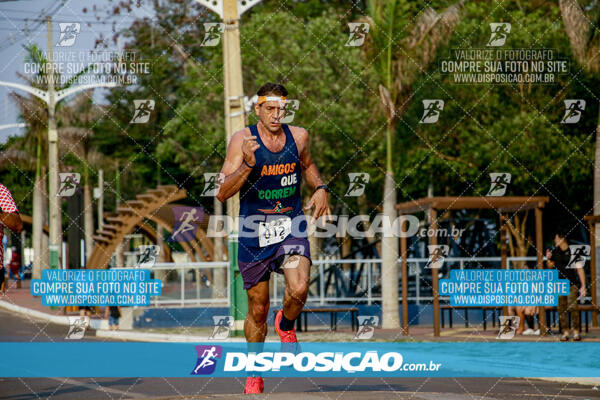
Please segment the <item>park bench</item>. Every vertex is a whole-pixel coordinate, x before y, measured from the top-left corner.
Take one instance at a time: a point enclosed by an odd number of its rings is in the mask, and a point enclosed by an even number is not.
[[[482,311],[483,329],[486,330],[487,326],[487,312],[491,310],[492,316],[492,326],[496,326],[497,317],[502,314],[502,307],[490,306],[479,307],[475,306],[462,306],[440,305],[441,317],[441,327],[444,328],[445,324],[445,312],[449,313],[448,314],[449,327],[452,328],[453,324],[453,310],[464,310],[464,315],[465,327],[469,327],[469,309],[479,309]]]
[[[302,317],[304,317],[304,330],[308,331],[308,315],[311,314],[324,313],[322,314],[330,313],[330,329],[334,331],[337,330],[338,313],[350,313],[352,330],[355,331],[358,329],[358,308],[354,307],[336,308],[332,307],[330,308],[304,308],[296,320],[296,330],[300,332],[302,331]],[[276,313],[280,310],[274,310],[274,316]]]
[[[452,310],[464,310],[464,315],[465,327],[469,327],[469,309],[479,309],[482,311],[483,329],[486,330],[487,326],[487,320],[486,316],[488,311],[492,311],[492,326],[496,326],[497,317],[502,314],[502,307],[497,307],[491,306],[487,307],[465,306],[440,305],[441,317],[441,327],[445,328],[445,313],[448,312],[448,317],[449,327],[452,328],[453,324]],[[595,309],[592,304],[578,306],[580,314],[584,317],[579,320],[584,321],[585,329],[585,333],[589,332],[589,323],[591,319],[590,315]],[[557,307],[553,306],[545,306],[547,326],[555,326],[559,325],[558,312]],[[569,328],[571,325],[571,317],[569,312]],[[581,325],[579,329],[581,332]]]
[[[585,333],[589,332],[589,322],[591,319],[590,314],[597,308],[591,304],[585,304],[583,305],[579,304],[578,307],[580,315],[580,323],[584,320],[585,328]],[[558,326],[560,332],[563,328],[560,325],[558,315],[558,310],[556,306],[547,306],[545,307],[547,326]],[[569,312],[568,314],[569,328],[571,328],[571,316]],[[580,325],[579,329],[580,333],[582,331]]]

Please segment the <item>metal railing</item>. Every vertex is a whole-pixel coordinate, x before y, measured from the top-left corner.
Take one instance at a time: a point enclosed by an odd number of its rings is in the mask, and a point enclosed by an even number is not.
[[[159,297],[153,297],[151,303],[156,306],[163,305],[216,305],[229,306],[230,300],[229,280],[228,276],[229,262],[224,261],[222,262],[196,262],[174,263],[157,263],[150,269],[154,279],[162,279],[162,295]],[[217,287],[214,286],[214,278],[216,270],[222,272],[224,276],[224,284]],[[208,277],[203,281],[202,276]]]
[[[157,306],[166,305],[205,305],[230,306],[229,262],[189,262],[187,263],[157,263],[151,270],[154,278],[163,280],[163,291],[161,296],[152,298],[152,304]],[[380,291],[381,267],[382,259],[341,259],[326,258],[312,261],[310,292],[307,302],[314,304],[325,304],[349,302],[371,304],[381,301]],[[408,258],[409,301],[417,304],[432,301],[431,288],[428,282],[431,276],[431,270],[424,268],[429,258]],[[494,264],[499,268],[501,257],[449,257],[444,259],[444,267],[437,272],[446,275],[450,269],[476,267],[481,268]],[[272,277],[270,289],[271,302],[278,305],[282,302],[284,286],[284,276],[275,273]],[[532,265],[537,261],[536,257],[507,257],[508,269],[512,268],[515,262],[523,261]],[[340,288],[353,288],[351,293],[344,293]],[[401,285],[399,281],[399,301],[401,301]],[[352,276],[353,271],[362,271]],[[399,267],[399,280],[402,274]],[[397,260],[400,268],[401,259]]]

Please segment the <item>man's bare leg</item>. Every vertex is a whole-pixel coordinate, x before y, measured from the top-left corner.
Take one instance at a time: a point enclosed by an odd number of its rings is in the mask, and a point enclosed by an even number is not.
[[[524,313],[525,307],[520,306],[516,306],[516,313],[519,318],[519,325],[514,334],[519,335],[523,333],[525,329],[525,318]]]
[[[300,313],[305,303],[307,298],[310,275],[310,263],[309,259],[303,256],[296,255],[288,258],[282,267],[285,278],[285,289],[283,303],[283,315],[289,320],[295,320]]]
[[[247,342],[264,342],[267,332],[267,326],[266,322],[270,303],[269,294],[269,281],[262,281],[253,287],[247,290],[248,300],[248,308],[249,310],[244,322],[244,332]]]

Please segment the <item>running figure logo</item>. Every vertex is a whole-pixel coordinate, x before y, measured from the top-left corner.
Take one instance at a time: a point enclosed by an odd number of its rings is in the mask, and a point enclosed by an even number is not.
[[[490,173],[491,185],[489,190],[486,196],[503,196],[506,192],[506,190],[511,181],[511,173]]]
[[[285,269],[294,269],[298,267],[300,262],[300,256],[306,256],[305,246],[300,244],[294,245],[283,245],[284,253],[287,257],[282,266]]]
[[[491,47],[499,47],[504,45],[506,41],[507,37],[511,30],[511,23],[490,23],[491,34],[488,42],[486,46]]]
[[[419,123],[426,124],[436,123],[438,121],[440,114],[444,107],[444,100],[438,99],[427,99],[423,100],[424,112],[422,117]]]
[[[564,100],[565,106],[565,113],[561,123],[566,124],[573,124],[579,122],[582,114],[585,109],[586,101],[582,99],[572,99],[568,100]]]
[[[361,46],[364,42],[369,31],[370,25],[367,23],[348,23],[349,29],[349,37],[346,43],[345,42],[345,46],[350,47],[357,47]]]
[[[514,338],[516,330],[519,324],[520,318],[517,316],[500,316],[500,327],[499,332],[496,339],[510,339]]]
[[[175,221],[174,230],[168,241],[189,242],[195,239],[197,228],[197,223],[200,223],[204,217],[204,211],[202,207],[173,207],[172,209]]]
[[[569,245],[570,256],[570,260],[566,268],[579,269],[584,268],[586,260],[590,255],[590,245]]]
[[[367,184],[368,184],[371,176],[367,173],[360,172],[356,173],[348,173],[349,178],[350,182],[347,190],[344,197],[358,197],[363,195],[365,189]]]
[[[445,258],[447,258],[449,253],[449,245],[428,245],[428,251],[430,255],[425,266],[426,269],[438,269],[442,267],[444,262]]]
[[[211,374],[215,371],[217,359],[220,359],[222,354],[222,350],[221,346],[213,346],[201,345],[199,346],[195,346],[198,357],[196,365],[194,369],[191,373],[191,375],[207,375]]]
[[[220,186],[224,181],[225,175],[221,173],[204,173],[205,185],[203,190],[200,196],[212,197],[216,196],[219,190]]]
[[[56,45],[58,47],[69,47],[74,45],[76,39],[80,32],[80,23],[59,23],[60,35],[59,39]]]
[[[156,262],[160,251],[160,246],[156,245],[147,245],[143,246],[139,246],[137,253],[138,253],[137,268],[152,268]]]
[[[285,117],[281,119],[281,123],[289,124],[293,122],[296,111],[298,111],[300,102],[298,101],[300,100],[292,100],[288,99],[285,103]]]
[[[379,316],[358,316],[358,325],[359,327],[357,332],[354,337],[354,339],[360,339],[362,340],[367,339],[371,339],[373,336],[375,328],[379,322]]]
[[[149,121],[151,114],[155,107],[155,101],[152,99],[148,99],[146,100],[134,100],[134,109],[135,109],[133,117],[129,124],[146,123]]]
[[[408,263],[408,275],[410,276],[414,276],[420,274],[421,270],[418,262],[413,262],[415,263]]]
[[[209,338],[210,339],[222,340],[228,338],[230,334],[230,331],[233,327],[233,321],[234,321],[232,316],[213,316],[214,328]]]
[[[65,338],[71,340],[81,339],[85,336],[85,331],[90,325],[90,321],[89,317],[85,316],[69,316],[69,330]]]
[[[217,46],[220,42],[221,36],[224,30],[224,23],[204,23],[205,34],[200,46],[208,47],[212,47]]]
[[[68,197],[72,196],[77,188],[77,186],[80,182],[80,173],[73,173],[69,172],[67,173],[59,173],[59,178],[60,184],[57,196],[62,197]]]

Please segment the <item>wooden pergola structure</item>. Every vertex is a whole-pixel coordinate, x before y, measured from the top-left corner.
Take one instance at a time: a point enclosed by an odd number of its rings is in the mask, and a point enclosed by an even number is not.
[[[152,221],[170,233],[173,229],[175,222],[172,217],[169,219],[165,212],[169,205],[179,200],[186,198],[187,194],[185,190],[174,185],[164,185],[137,195],[135,200],[130,200],[125,202],[117,208],[117,214],[106,216],[106,222],[93,238],[97,242],[86,264],[87,268],[106,268],[117,247],[130,232],[138,230],[156,240],[157,234],[145,220]],[[198,257],[202,261],[210,261],[214,259],[214,246],[204,231],[203,227],[197,227],[195,240],[188,242],[179,242],[194,263]],[[165,251],[166,256],[170,258],[170,251]]]
[[[598,325],[598,306],[597,291],[596,268],[595,234],[595,224],[600,222],[600,215],[589,215],[584,217],[584,220],[588,222],[590,237],[590,281],[592,301],[592,305],[594,306],[594,310],[592,312],[592,326],[597,327]]]
[[[543,260],[542,209],[549,200],[547,197],[509,196],[504,197],[480,196],[472,196],[470,197],[427,197],[398,204],[396,208],[400,216],[420,212],[429,212],[431,223],[430,227],[436,233],[438,228],[438,211],[446,212],[452,210],[475,209],[492,209],[497,211],[499,215],[501,264],[503,269],[508,269],[506,244],[507,234],[506,222],[508,213],[514,213],[531,209],[535,210],[536,251],[537,257],[537,269],[544,269]],[[407,240],[405,236],[401,235],[402,281],[402,325],[404,334],[408,335],[409,330],[408,317],[408,291]],[[434,336],[440,336],[439,280],[437,270],[432,268],[433,314],[434,318]],[[545,334],[546,329],[545,312],[539,314],[540,329],[541,335]],[[439,241],[436,234],[429,238],[429,245],[437,245]],[[503,312],[506,313],[506,306]]]

